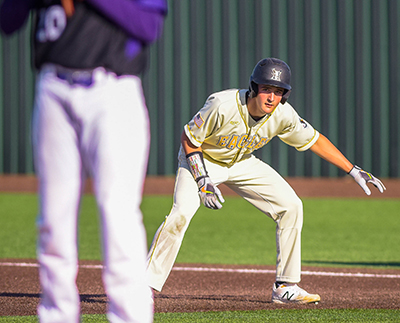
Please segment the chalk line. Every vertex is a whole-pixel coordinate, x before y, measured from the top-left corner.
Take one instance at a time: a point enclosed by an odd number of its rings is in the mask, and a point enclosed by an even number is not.
[[[176,271],[186,271],[209,272],[226,272],[237,273],[260,274],[275,274],[276,272],[275,270],[261,269],[240,269],[218,268],[194,267],[174,267],[173,270]],[[350,277],[383,278],[400,278],[400,275],[392,274],[382,274],[360,273],[355,273],[333,272],[309,271],[302,271],[301,273],[302,275],[321,276],[328,276],[332,277],[336,276],[343,277]]]
[[[221,268],[199,267],[173,267],[172,271],[180,271],[203,272],[222,272],[233,273],[256,274],[275,274],[275,270],[263,269],[251,269],[229,268]],[[339,272],[307,271],[302,271],[301,275],[318,276],[341,277],[350,277],[373,278],[383,278],[398,279],[400,278],[400,274],[383,274],[361,273]],[[14,262],[0,262],[0,266],[7,267],[32,267],[36,268],[39,267],[38,263]],[[103,269],[103,265],[85,265],[81,264],[78,268],[89,269]]]

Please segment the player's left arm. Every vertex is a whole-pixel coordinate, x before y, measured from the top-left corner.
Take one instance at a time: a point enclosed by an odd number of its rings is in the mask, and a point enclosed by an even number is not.
[[[386,189],[382,182],[371,174],[363,170],[359,167],[351,163],[328,138],[321,134],[320,134],[318,139],[310,149],[313,152],[320,157],[346,172],[347,174],[351,175],[354,179],[363,189],[367,195],[370,195],[371,193],[366,183],[372,183],[382,193]]]
[[[22,27],[27,20],[30,10],[35,7],[35,0],[6,0],[2,2],[0,9],[0,27],[2,31],[6,34],[11,34]]]
[[[353,164],[337,149],[335,145],[333,145],[329,139],[320,133],[318,140],[310,148],[310,150],[320,157],[324,159],[347,173],[349,173],[353,167]]]

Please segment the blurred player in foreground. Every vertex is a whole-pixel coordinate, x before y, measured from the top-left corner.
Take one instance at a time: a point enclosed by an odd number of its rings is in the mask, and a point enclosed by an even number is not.
[[[265,58],[256,65],[250,78],[249,89],[232,89],[212,94],[207,100],[202,108],[184,128],[181,139],[181,147],[178,158],[178,167],[175,184],[173,208],[155,234],[148,257],[148,271],[150,278],[150,286],[157,291],[161,290],[173,266],[184,236],[190,222],[200,205],[200,200],[207,208],[220,209],[224,200],[217,185],[224,183],[234,191],[276,222],[276,246],[277,250],[276,279],[272,288],[272,301],[279,303],[315,303],[321,300],[318,294],[310,294],[296,284],[300,282],[301,268],[301,233],[303,221],[303,211],[302,202],[291,187],[275,170],[252,154],[254,150],[261,148],[277,135],[284,142],[300,151],[310,150],[347,173],[370,195],[370,191],[366,184],[370,182],[382,192],[386,189],[381,181],[369,173],[352,164],[328,139],[313,128],[308,122],[301,118],[287,101],[291,90],[290,80],[291,74],[289,66],[284,62],[275,58]]]
[[[28,17],[30,10],[34,11],[33,53],[35,66],[38,71],[33,122],[33,142],[35,167],[39,181],[40,209],[37,223],[39,232],[38,247],[39,272],[42,291],[42,296],[38,311],[40,321],[52,323],[76,323],[80,322],[79,295],[76,285],[78,266],[77,230],[80,199],[85,177],[91,175],[101,219],[103,256],[104,262],[103,280],[109,301],[108,318],[112,323],[133,322],[153,322],[153,305],[146,275],[146,258],[147,244],[140,208],[143,183],[146,173],[149,143],[149,121],[139,76],[145,69],[149,45],[160,37],[167,9],[166,0],[85,0],[81,1],[63,0],[4,0],[1,9],[1,28],[7,35],[20,28]]]

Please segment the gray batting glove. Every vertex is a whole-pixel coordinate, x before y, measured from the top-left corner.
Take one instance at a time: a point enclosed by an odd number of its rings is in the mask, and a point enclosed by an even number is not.
[[[203,204],[208,208],[213,209],[218,209],[222,208],[222,204],[220,204],[226,202],[225,201],[220,191],[217,187],[217,186],[212,183],[208,175],[207,177],[200,178],[198,182],[197,182],[199,189],[199,195]]]
[[[367,183],[372,183],[382,194],[386,188],[382,182],[371,174],[363,170],[358,166],[354,165],[352,169],[348,174],[352,176],[356,182],[360,185],[367,195],[370,195],[371,193],[370,189],[368,188]]]

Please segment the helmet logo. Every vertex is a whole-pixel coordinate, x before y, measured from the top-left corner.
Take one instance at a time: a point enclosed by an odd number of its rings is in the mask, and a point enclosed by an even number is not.
[[[279,81],[280,83],[281,79],[281,75],[282,71],[280,70],[276,70],[274,67],[271,71],[271,80]]]

